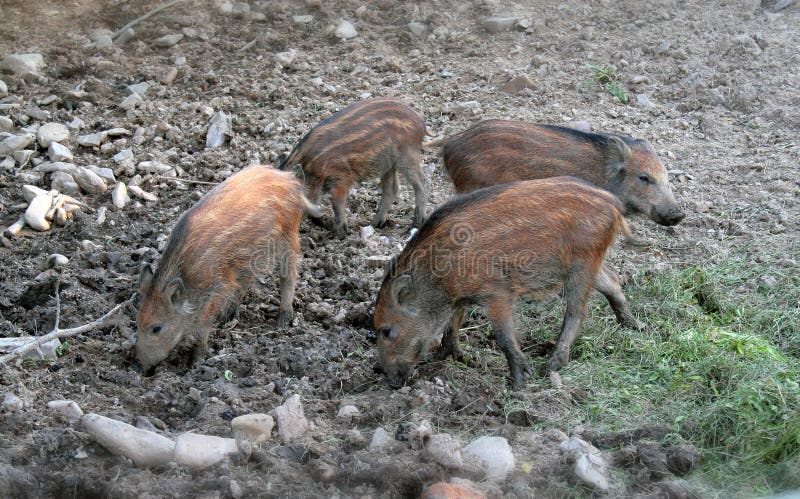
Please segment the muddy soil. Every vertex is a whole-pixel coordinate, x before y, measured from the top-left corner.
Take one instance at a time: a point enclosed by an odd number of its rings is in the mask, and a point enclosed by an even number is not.
[[[89,39],[97,28],[115,30],[159,2],[4,1],[0,53],[41,52],[45,59],[44,79],[23,82],[4,74],[14,106],[1,111],[19,127],[36,122],[25,109],[51,94],[60,98],[40,108],[54,121],[84,120],[86,127],[66,140],[78,164],[115,168],[119,180],[131,180],[110,158],[119,150],[131,147],[136,161],[157,160],[181,169],[179,182],[145,174],[141,186],[159,196],[156,203],[135,202],[97,222],[96,210],[111,203],[109,193],[84,197],[89,207],[65,227],[41,233],[27,229],[0,247],[0,336],[44,333],[54,326],[53,277],[41,276],[48,254],[62,253],[71,259],[61,279],[61,327],[82,325],[133,294],[141,262],[154,261],[177,217],[214,183],[249,164],[276,162],[314,124],[354,101],[370,96],[403,97],[425,117],[430,136],[449,136],[484,118],[506,118],[567,125],[584,120],[597,129],[651,140],[670,172],[674,190],[690,215],[680,226],[665,229],[643,219],[631,220],[637,233],[651,244],[646,250],[616,246],[609,258],[625,277],[642,268],[658,271],[686,266],[710,250],[723,256],[735,250],[757,256],[761,248],[786,249],[788,271],[797,272],[792,243],[799,231],[796,69],[800,67],[798,5],[776,12],[756,1],[484,2],[432,1],[252,2],[249,13],[229,14],[212,2],[187,2],[135,27],[136,38],[120,46],[97,48]],[[517,455],[517,469],[504,483],[484,485],[490,493],[516,497],[559,497],[582,492],[558,449],[559,433],[574,430],[561,416],[588,388],[569,385],[553,389],[544,378],[522,392],[508,395],[507,367],[476,311],[461,336],[489,360],[471,369],[448,362],[422,364],[404,390],[389,390],[372,370],[377,356],[369,339],[372,301],[381,282],[383,269],[368,265],[367,257],[395,255],[409,235],[414,196],[402,180],[401,194],[390,215],[391,222],[364,242],[357,228],[368,225],[380,198],[377,181],[352,190],[349,206],[350,235],[341,242],[324,229],[305,222],[301,234],[303,254],[292,328],[281,333],[274,328],[278,302],[276,278],[263,277],[245,298],[236,321],[218,328],[205,361],[193,367],[176,355],[146,377],[131,362],[135,311],[128,310],[115,326],[68,339],[65,355],[50,363],[27,362],[0,370],[0,393],[12,391],[25,401],[24,409],[0,416],[0,479],[14,485],[11,495],[70,497],[412,497],[425,485],[455,475],[424,457],[415,442],[398,440],[387,450],[369,450],[369,439],[379,425],[400,438],[423,420],[466,441],[487,433],[506,437]],[[70,398],[89,411],[133,423],[141,416],[169,436],[188,430],[230,437],[230,418],[253,412],[268,412],[298,392],[313,426],[305,441],[282,446],[275,437],[247,461],[236,458],[194,474],[178,465],[149,471],[111,454],[45,408],[49,400]],[[23,183],[49,187],[49,178],[24,177],[16,168],[0,172],[0,227],[19,219]],[[662,493],[664,476],[645,473],[639,461],[629,463],[615,490],[619,497]],[[613,64],[632,102],[624,106],[599,86],[587,85],[590,63]],[[425,151],[424,159],[433,205],[453,194],[434,147]],[[219,109],[233,117],[233,134],[225,148],[204,149],[210,115]],[[76,135],[123,127],[132,133],[104,149],[78,146]],[[119,107],[130,83],[152,82],[141,107],[127,112]],[[493,15],[531,21],[489,34],[484,21]],[[359,30],[356,38],[340,41],[329,32],[343,18]],[[542,365],[547,345],[523,344],[537,367]],[[153,40],[180,31],[186,36],[174,46],[159,49]],[[340,405],[358,406],[361,414],[347,422],[335,417]],[[507,88],[507,82],[524,74],[531,88]],[[530,409],[514,412],[503,407],[510,396]],[[171,85],[158,82],[174,66],[179,73]],[[306,25],[292,20],[295,15],[314,16]],[[290,64],[275,54],[294,51]],[[422,24],[418,35],[408,28],[411,21]]]

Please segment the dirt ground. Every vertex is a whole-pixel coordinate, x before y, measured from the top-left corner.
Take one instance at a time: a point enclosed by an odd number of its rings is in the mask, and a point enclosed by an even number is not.
[[[67,142],[78,164],[117,168],[109,156],[130,147],[137,161],[158,160],[183,170],[181,182],[145,176],[142,186],[158,195],[158,201],[109,211],[100,225],[94,212],[80,213],[65,227],[41,233],[27,229],[0,247],[0,337],[49,331],[55,318],[52,280],[41,276],[47,256],[58,252],[70,258],[61,286],[62,328],[86,323],[133,294],[141,261],[153,261],[176,220],[210,186],[190,181],[217,182],[248,164],[270,162],[285,154],[310,127],[348,104],[369,96],[401,96],[424,116],[430,136],[448,136],[484,118],[504,118],[559,124],[587,121],[595,128],[650,140],[669,170],[674,191],[689,215],[680,226],[665,229],[639,217],[631,220],[636,233],[651,244],[646,250],[616,246],[609,259],[624,277],[643,267],[657,272],[688,266],[710,252],[722,256],[735,249],[757,256],[763,247],[786,255],[784,272],[797,272],[799,217],[797,71],[800,66],[800,10],[796,4],[777,13],[756,1],[634,1],[422,2],[360,1],[252,2],[250,15],[225,14],[212,2],[185,2],[135,27],[137,37],[123,45],[100,49],[89,42],[96,28],[116,30],[158,1],[2,1],[0,55],[40,51],[45,57],[45,80],[22,82],[2,74],[19,106],[0,112],[18,122],[26,107],[53,93],[60,99],[41,108],[63,124],[78,116],[87,124],[80,134],[123,126],[133,134],[105,151],[77,145],[75,132]],[[22,411],[0,415],[0,477],[15,485],[11,495],[67,497],[413,497],[427,484],[454,474],[423,457],[412,442],[397,442],[387,451],[369,451],[371,433],[380,426],[397,435],[428,419],[436,430],[469,438],[489,434],[507,437],[519,466],[505,482],[486,486],[491,493],[515,497],[588,496],[592,491],[579,487],[559,452],[554,430],[573,431],[560,414],[589,387],[538,388],[512,394],[536,410],[537,420],[504,410],[506,366],[475,313],[462,334],[463,342],[497,353],[496,361],[473,369],[447,362],[421,365],[405,390],[391,391],[372,370],[377,355],[367,336],[371,329],[371,304],[382,278],[382,269],[368,266],[366,256],[397,254],[409,232],[413,205],[411,187],[401,181],[401,194],[390,215],[392,222],[364,243],[355,229],[368,224],[380,198],[377,181],[354,188],[349,203],[350,236],[342,242],[306,221],[301,230],[303,257],[295,304],[296,322],[287,332],[276,331],[277,285],[270,276],[261,280],[244,299],[237,322],[223,326],[212,336],[207,360],[192,367],[175,357],[145,377],[131,363],[136,314],[129,310],[116,326],[68,339],[67,352],[56,361],[0,368],[0,394],[11,390],[26,402]],[[71,399],[89,411],[133,423],[141,415],[169,436],[188,430],[229,437],[231,417],[252,412],[268,412],[294,393],[299,393],[313,428],[302,444],[283,446],[273,440],[246,461],[234,459],[196,474],[177,466],[148,471],[111,454],[46,409],[48,400]],[[0,227],[19,219],[22,179],[16,170],[0,171]],[[657,477],[631,471],[614,488],[616,496],[668,497]],[[592,74],[589,64],[612,64],[632,103],[623,105],[601,87],[585,84]],[[444,202],[453,191],[434,147],[423,155],[433,204]],[[223,110],[234,118],[232,139],[223,149],[203,149],[211,111]],[[125,112],[118,104],[129,94],[124,85],[152,81],[141,108]],[[494,15],[530,20],[530,26],[489,34],[483,21]],[[325,30],[345,18],[359,30],[354,39],[338,40]],[[153,39],[178,31],[191,34],[172,47],[158,48]],[[523,74],[534,84],[521,92],[506,91],[504,84]],[[334,417],[342,404],[357,405],[361,413],[350,422]],[[110,193],[84,197],[92,209],[111,205]],[[174,84],[158,83],[171,66],[179,69]],[[292,63],[280,64],[274,54],[296,50]],[[407,26],[412,20],[423,24],[425,32],[416,36]],[[295,23],[292,15],[313,15],[310,24]],[[79,99],[66,96],[79,86],[87,93]],[[636,93],[647,95],[653,106],[637,102]],[[632,303],[638,316],[648,312]],[[539,346],[522,343],[530,353]]]

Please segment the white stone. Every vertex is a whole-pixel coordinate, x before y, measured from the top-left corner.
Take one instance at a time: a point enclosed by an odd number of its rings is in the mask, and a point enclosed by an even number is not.
[[[70,175],[76,171],[77,167],[75,164],[68,162],[43,162],[32,169],[33,171],[46,173],[61,172],[69,173]]]
[[[119,127],[114,128],[110,129],[103,132],[106,136],[111,137],[125,136],[130,135],[130,131],[125,128]]]
[[[426,34],[427,29],[426,25],[422,23],[413,21],[408,23],[408,28],[411,33],[418,37],[422,37]]]
[[[236,417],[231,422],[232,431],[237,442],[243,441],[247,441],[252,444],[259,444],[266,441],[270,438],[272,430],[275,424],[273,419],[270,415],[258,413],[254,413]]]
[[[47,259],[45,264],[47,268],[56,268],[56,269],[65,267],[69,263],[69,259],[65,256],[61,254],[55,253],[50,255]]]
[[[81,193],[80,188],[70,173],[58,171],[51,174],[51,189],[52,189],[67,195],[76,195]]]
[[[214,148],[222,146],[231,132],[231,118],[222,111],[218,111],[212,118],[207,134],[206,141],[206,148]]]
[[[12,153],[12,156],[15,160],[20,168],[24,167],[31,159],[35,152],[36,151],[23,149],[23,150],[16,151]]]
[[[74,180],[80,187],[82,191],[91,194],[96,194],[104,192],[107,190],[107,184],[102,178],[90,169],[83,167],[77,167],[73,175]]]
[[[355,406],[351,405],[343,405],[338,411],[336,417],[338,419],[344,419],[349,420],[359,415],[360,413],[359,409]]]
[[[375,450],[383,447],[389,444],[394,440],[390,434],[383,427],[379,427],[374,431],[369,447],[370,450]]]
[[[92,42],[94,43],[96,48],[101,49],[105,49],[109,48],[113,46],[113,38],[112,40],[113,33],[111,30],[105,29],[97,29],[92,32],[89,37]]]
[[[123,149],[111,157],[113,161],[118,164],[122,164],[127,162],[131,162],[135,159],[131,149]]]
[[[170,166],[160,162],[156,161],[141,161],[137,166],[137,171],[142,173],[157,174],[161,174],[174,173],[174,169]]]
[[[179,435],[175,443],[174,454],[174,458],[177,463],[195,469],[203,469],[213,465],[224,459],[228,455],[237,452],[238,448],[235,439],[204,435],[189,432]]]
[[[282,405],[274,409],[277,421],[278,429],[278,435],[283,443],[288,443],[301,437],[307,433],[309,429],[309,424],[303,413],[302,405],[298,394],[294,394]]]
[[[83,412],[76,402],[69,400],[54,400],[47,403],[47,407],[53,410],[72,422],[80,420],[83,415]]]
[[[106,140],[107,136],[107,132],[98,132],[96,133],[88,134],[79,136],[77,140],[79,145],[90,147],[94,147],[99,146]]]
[[[367,226],[361,227],[359,231],[359,236],[362,241],[366,242],[375,232],[375,230],[373,226],[369,225]]]
[[[42,55],[38,53],[29,53],[25,54],[10,54],[5,57],[3,61],[3,67],[18,76],[22,76],[26,74],[39,74],[40,70],[44,68],[44,60]]]
[[[137,93],[130,93],[119,105],[119,107],[126,110],[132,110],[144,104],[144,102],[141,96]]]
[[[646,94],[636,94],[636,99],[637,103],[640,107],[647,108],[651,108],[655,106]]]
[[[275,55],[275,59],[282,67],[290,66],[294,60],[296,56],[297,51],[294,49],[290,49],[289,51],[276,53]]]
[[[127,189],[126,185],[122,182],[117,182],[112,192],[112,202],[113,206],[117,209],[123,209],[129,200]]]
[[[85,123],[82,119],[78,117],[74,117],[67,125],[70,129],[74,131],[78,131],[81,129],[85,128]]]
[[[131,185],[129,182],[128,187],[128,192],[137,198],[141,199],[145,201],[154,202],[158,200],[158,197],[153,194],[143,190],[142,188],[136,185]]]
[[[353,24],[346,20],[342,20],[337,26],[334,32],[334,36],[340,39],[344,40],[353,38],[359,35],[356,29]]]
[[[379,255],[374,255],[366,257],[366,263],[368,268],[384,268],[387,263],[391,260],[391,256]]]
[[[313,22],[313,16],[311,15],[293,15],[292,18],[293,22],[297,24],[307,24]]]
[[[0,131],[9,131],[13,129],[13,120],[5,116],[0,116]]]
[[[95,165],[89,165],[85,168],[87,168],[93,172],[102,179],[109,185],[115,185],[116,181],[113,170],[109,168],[99,167]]]
[[[516,17],[492,17],[484,20],[484,27],[487,32],[494,34],[511,30],[520,19]]]
[[[139,83],[130,85],[127,87],[130,92],[140,95],[142,97],[144,97],[150,87],[150,83],[144,81]]]
[[[24,134],[20,135],[12,135],[7,137],[0,142],[0,156],[10,156],[15,151],[24,149],[29,145],[34,142],[35,138],[34,134]]]
[[[2,403],[0,403],[0,413],[11,413],[16,412],[20,410],[24,407],[24,403],[22,399],[15,394],[11,392],[7,392],[5,395]]]
[[[74,157],[69,148],[57,142],[51,142],[48,148],[48,156],[52,162],[69,162],[73,161]]]
[[[462,445],[458,439],[446,433],[431,435],[426,443],[425,450],[428,456],[434,461],[448,468],[457,469],[464,467],[464,460],[461,449]]]
[[[38,231],[45,231],[49,230],[51,226],[50,222],[45,218],[52,205],[52,196],[48,193],[44,194],[38,195],[31,201],[24,215],[25,221],[30,227]]]
[[[183,39],[184,35],[181,33],[176,33],[174,34],[165,35],[154,40],[153,42],[157,47],[166,48],[170,47],[175,45]]]
[[[162,466],[172,461],[175,451],[175,443],[170,439],[153,432],[140,429],[126,423],[92,413],[82,416],[81,421],[86,432],[111,453],[124,456],[132,460],[137,466],[150,467]]]
[[[600,455],[594,454],[581,454],[575,464],[574,470],[577,477],[586,484],[600,491],[607,491],[609,487],[607,472],[607,465]]]
[[[493,436],[484,436],[473,441],[462,449],[462,454],[465,460],[469,460],[473,463],[478,465],[485,473],[488,479],[495,481],[502,481],[514,469],[515,463],[515,459],[511,447],[505,438]]]
[[[45,190],[33,185],[23,185],[21,189],[23,197],[26,202],[30,203],[36,196],[49,194],[47,193],[49,192]]]
[[[7,84],[2,80],[0,80],[0,98],[4,98],[8,95],[8,91]]]

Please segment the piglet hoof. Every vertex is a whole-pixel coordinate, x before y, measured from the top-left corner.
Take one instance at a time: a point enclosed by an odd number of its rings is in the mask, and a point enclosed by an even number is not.
[[[569,363],[569,352],[562,352],[556,351],[551,358],[548,363],[548,371],[558,371]]]
[[[380,218],[376,217],[374,217],[371,223],[372,226],[376,228],[381,228],[385,226],[386,224],[386,218],[384,217]]]
[[[518,359],[513,362],[510,367],[511,372],[512,386],[514,390],[519,390],[525,387],[524,381],[527,376],[533,376],[533,371],[526,359]]]
[[[334,236],[338,239],[343,240],[346,238],[347,233],[347,229],[346,225],[342,225],[338,226],[335,226],[333,229]]]
[[[291,325],[293,318],[293,311],[280,310],[277,319],[277,329],[282,330],[288,329]]]
[[[643,331],[646,327],[645,323],[633,317],[628,317],[623,320],[622,323],[623,326],[632,330],[639,331]]]

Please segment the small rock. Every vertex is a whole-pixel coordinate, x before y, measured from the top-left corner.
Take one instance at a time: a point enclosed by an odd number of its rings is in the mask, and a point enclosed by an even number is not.
[[[375,229],[370,225],[362,227],[359,230],[359,236],[361,240],[361,241],[365,242],[375,233]]]
[[[350,39],[359,35],[356,29],[353,24],[346,20],[342,20],[337,26],[334,31],[334,36],[342,40]]]
[[[130,131],[125,128],[120,127],[116,127],[105,131],[104,134],[109,137],[114,137],[125,136],[130,135]]]
[[[462,454],[465,460],[470,460],[476,463],[485,473],[488,479],[495,481],[501,481],[514,469],[515,461],[511,447],[505,438],[492,436],[484,436],[473,441],[462,449]]]
[[[15,394],[11,392],[7,392],[5,395],[2,403],[0,403],[0,413],[11,413],[16,412],[20,410],[24,407],[24,403],[22,399]]]
[[[529,89],[533,89],[535,86],[534,82],[526,75],[518,75],[500,86],[500,90],[507,93],[514,94],[520,93],[524,90]]]
[[[581,120],[582,121],[574,121],[568,124],[570,127],[581,131],[587,132],[591,132],[593,128],[592,124],[590,122]]]
[[[33,185],[23,185],[21,189],[22,195],[26,202],[30,203],[34,198],[40,195],[49,195],[48,191],[45,190]]]
[[[183,39],[184,35],[181,33],[177,33],[173,34],[165,35],[158,38],[153,41],[154,45],[161,48],[166,48],[171,47],[175,45]]]
[[[502,32],[511,30],[520,19],[516,17],[492,17],[485,20],[483,24],[486,31],[492,34],[496,34]]]
[[[50,268],[59,269],[63,268],[69,263],[69,259],[65,256],[61,254],[56,253],[49,256],[46,261],[46,268]]]
[[[76,117],[66,125],[73,131],[78,131],[81,129],[85,128],[85,122],[81,119],[78,117]]]
[[[761,277],[761,282],[763,286],[769,289],[773,289],[778,285],[778,281],[777,280],[774,276],[769,275],[765,275]]]
[[[25,134],[21,135],[11,135],[0,141],[0,157],[5,156],[10,156],[15,151],[24,149],[29,145],[34,142],[35,136],[31,134]]]
[[[237,442],[241,441],[245,441],[256,445],[269,440],[273,428],[275,424],[273,418],[266,414],[255,413],[236,417],[231,422],[232,431]]]
[[[40,70],[44,68],[44,60],[42,55],[38,53],[28,53],[26,54],[10,54],[5,57],[3,61],[3,67],[18,76],[23,76],[27,74],[31,74],[38,75]]]
[[[2,80],[0,80],[0,98],[5,98],[8,94],[8,88],[6,83]]]
[[[144,101],[141,96],[137,93],[130,93],[119,105],[119,107],[126,110],[132,110],[142,105],[143,105]]]
[[[175,451],[175,442],[156,433],[136,428],[128,424],[92,413],[88,413],[81,418],[84,429],[105,448],[114,454],[122,455],[132,460],[136,465],[145,467],[162,466],[172,461]]]
[[[204,469],[217,463],[230,454],[236,453],[238,449],[235,439],[204,435],[188,432],[178,436],[175,442],[174,455],[175,461],[179,464],[196,469]]]
[[[46,148],[53,142],[60,142],[67,139],[69,136],[69,129],[63,124],[52,122],[41,125],[37,132],[37,141],[41,147]]]
[[[150,83],[143,81],[138,83],[129,85],[127,86],[128,90],[132,93],[137,94],[142,97],[145,96],[150,87]]]
[[[281,66],[286,67],[291,65],[295,58],[297,53],[296,49],[290,49],[289,51],[276,53],[275,55],[275,59]]]
[[[177,67],[171,67],[159,76],[159,82],[165,85],[169,86],[173,84],[178,75],[178,71]]]
[[[292,21],[296,24],[307,24],[313,22],[313,16],[311,15],[296,15],[292,16]]]
[[[69,148],[57,142],[51,142],[48,148],[48,156],[52,162],[69,162],[73,161],[74,157]]]
[[[107,190],[107,184],[102,178],[90,169],[83,167],[77,167],[73,175],[74,180],[84,192],[91,194],[96,194],[104,192]]]
[[[107,137],[107,133],[103,132],[98,132],[96,133],[88,134],[79,136],[77,140],[78,144],[87,147],[98,147],[105,141]]]
[[[522,19],[517,22],[516,27],[521,30],[524,31],[529,29],[533,27],[533,20],[529,19]]]
[[[124,149],[113,155],[112,159],[115,163],[120,164],[127,162],[133,162],[134,156],[131,149]]]
[[[151,193],[145,191],[138,186],[129,184],[127,188],[128,192],[137,198],[141,199],[145,201],[154,202],[158,200],[158,197]]]
[[[585,484],[595,489],[603,492],[608,490],[609,486],[606,469],[607,465],[603,459],[598,454],[581,454],[575,464],[574,470],[577,477]]]
[[[411,33],[416,36],[422,38],[427,31],[427,26],[422,23],[413,21],[408,23],[408,28]]]
[[[338,411],[336,415],[336,419],[341,419],[350,420],[359,415],[360,413],[359,409],[355,406],[351,405],[343,405]]]
[[[794,3],[794,0],[778,0],[772,7],[772,12],[777,12],[786,8],[790,6]]]
[[[379,427],[374,431],[369,447],[370,450],[375,450],[383,447],[389,444],[394,441],[394,440],[390,433],[383,428]]]
[[[156,161],[143,161],[138,164],[136,168],[138,172],[149,174],[169,174],[174,173],[174,169],[170,166]]]
[[[638,105],[644,108],[652,108],[655,106],[654,105],[646,94],[636,94],[636,100]]]
[[[28,163],[34,155],[35,151],[31,150],[20,150],[12,153],[12,156],[17,163],[18,167],[21,168],[28,164]]]
[[[207,134],[206,141],[206,148],[214,148],[222,146],[230,135],[232,127],[231,122],[231,118],[222,111],[218,111],[212,118]]]
[[[135,38],[136,34],[135,30],[129,27],[124,30],[118,35],[116,39],[114,39],[114,44],[118,45],[122,45]]]
[[[63,171],[56,171],[51,176],[51,189],[56,190],[64,194],[73,196],[81,193],[80,188],[71,174]]]
[[[0,116],[0,131],[9,131],[13,129],[13,121],[9,118],[4,116]]]
[[[113,43],[112,36],[113,36],[113,32],[107,29],[97,29],[90,34],[89,39],[94,43],[96,48],[101,49],[106,49],[112,47]]]
[[[463,467],[464,461],[461,450],[462,445],[460,441],[451,435],[444,433],[432,435],[428,438],[424,448],[427,455],[435,462],[447,468],[456,469]]]
[[[280,438],[283,443],[288,443],[303,436],[309,429],[309,424],[303,413],[302,405],[298,394],[294,394],[282,405],[274,409],[278,426],[278,433]]]
[[[98,176],[105,181],[107,185],[115,185],[116,181],[113,170],[109,168],[99,167],[95,165],[89,165],[85,168],[87,168],[93,172]]]
[[[112,192],[112,203],[115,208],[119,210],[123,209],[129,200],[127,189],[126,185],[122,182],[117,182]]]
[[[30,203],[24,214],[25,222],[32,228],[38,231],[45,231],[49,230],[51,226],[50,222],[45,218],[52,205],[52,196],[48,193],[40,195],[37,195]]]
[[[72,422],[80,420],[83,415],[83,412],[76,402],[69,400],[55,400],[47,402],[47,407],[57,412],[68,420]]]
[[[670,48],[671,46],[671,42],[666,40],[663,40],[654,50],[654,54],[657,56],[667,52]]]

